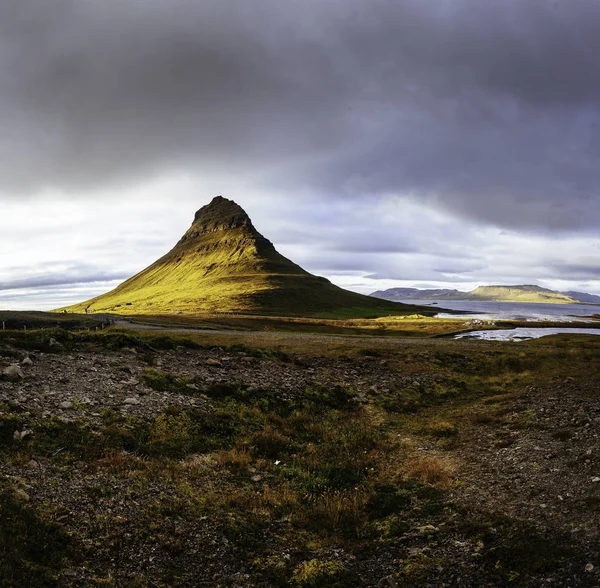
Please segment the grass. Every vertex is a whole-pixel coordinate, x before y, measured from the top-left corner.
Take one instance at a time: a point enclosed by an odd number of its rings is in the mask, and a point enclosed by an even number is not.
[[[72,422],[50,419],[32,409],[0,404],[0,456],[5,467],[20,468],[32,459],[45,463],[46,472],[13,476],[1,486],[0,585],[68,585],[59,572],[68,567],[90,575],[89,585],[119,586],[231,585],[251,580],[262,586],[360,586],[365,574],[374,585],[388,575],[399,585],[439,584],[444,572],[475,560],[480,585],[534,585],[540,574],[553,574],[583,557],[557,532],[543,533],[516,519],[489,512],[476,503],[468,511],[453,498],[460,493],[461,473],[452,456],[454,445],[464,443],[473,427],[527,427],[532,418],[525,410],[516,421],[506,419],[503,409],[530,384],[557,378],[599,378],[597,338],[557,338],[523,344],[500,345],[477,342],[419,341],[400,347],[381,342],[345,340],[318,354],[358,362],[383,362],[399,376],[396,387],[371,390],[365,399],[350,385],[313,383],[291,395],[266,387],[263,391],[237,382],[211,384],[149,367],[141,376],[148,387],[169,394],[203,394],[208,401],[203,409],[168,407],[152,417],[128,416],[107,410],[94,425],[81,414]],[[136,333],[113,329],[102,332],[71,332],[61,329],[50,333],[69,350],[111,354],[130,346],[150,355],[181,347],[189,350],[212,348],[213,336]],[[231,341],[227,349],[277,364],[298,362],[297,352],[316,354],[308,341],[264,341],[261,349]],[[78,513],[69,523],[57,524],[55,481],[72,476],[84,481],[84,495],[70,508]],[[50,332],[2,333],[0,342],[30,349],[45,345]],[[14,441],[13,432],[26,426],[35,432],[23,441]],[[23,478],[33,486],[31,502],[22,499]],[[451,547],[464,544],[465,560],[456,560]],[[566,443],[570,435],[560,430],[553,437]],[[139,553],[149,558],[136,568]]]
[[[0,526],[0,586],[38,586],[43,587],[60,586],[58,576],[61,569],[73,561],[75,542],[63,528],[50,521],[50,513],[41,513],[29,505],[23,495],[5,483],[0,484],[0,518],[2,522]]]
[[[341,289],[322,277],[313,276],[277,252],[274,246],[256,230],[243,210],[233,202],[225,199],[216,199],[198,212],[192,226],[173,249],[150,266],[126,281],[110,292],[81,303],[59,310],[80,313],[90,312],[134,315],[214,313],[262,314],[280,316],[317,316],[331,318],[368,317],[419,312],[419,307],[393,303]]]
[[[94,328],[99,325],[97,321],[84,314],[62,314],[43,312],[30,311],[26,312],[20,311],[0,311],[0,330],[3,326],[9,330],[20,330],[45,329],[60,328],[68,330],[83,328]]]

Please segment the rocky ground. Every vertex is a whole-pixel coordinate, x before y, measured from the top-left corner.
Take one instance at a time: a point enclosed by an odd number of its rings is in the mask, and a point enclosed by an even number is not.
[[[138,344],[105,345],[100,338],[79,341],[48,339],[38,346],[6,339],[0,348],[0,469],[3,512],[9,522],[1,531],[0,550],[4,560],[0,584],[14,586],[497,586],[600,586],[598,548],[600,481],[597,454],[600,449],[600,382],[595,343],[514,345],[445,341],[404,342],[395,347],[371,345],[324,355],[307,343],[304,352],[174,343],[172,350],[159,348],[149,337]]]

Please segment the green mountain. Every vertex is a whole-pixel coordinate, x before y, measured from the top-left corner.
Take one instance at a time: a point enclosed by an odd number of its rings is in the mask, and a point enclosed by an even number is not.
[[[427,311],[421,308],[385,301],[341,289],[322,277],[314,276],[277,252],[273,244],[257,231],[245,211],[233,201],[218,196],[196,213],[193,224],[171,251],[151,265],[110,292],[84,302],[60,310],[70,312],[80,312],[134,314],[166,314],[235,313],[304,316],[321,316],[340,317],[398,315]]]
[[[421,290],[414,288],[392,288],[387,290],[374,292],[371,296],[382,299],[395,300],[425,299],[456,300],[479,300],[513,302],[572,304],[580,302],[566,293],[562,293],[534,285],[524,285],[506,286],[494,285],[492,286],[480,286],[469,292],[463,292],[456,290],[437,289],[433,290]]]
[[[571,297],[552,290],[533,285],[520,285],[516,286],[481,286],[470,292],[471,299],[501,301],[545,303],[568,304],[578,303]]]

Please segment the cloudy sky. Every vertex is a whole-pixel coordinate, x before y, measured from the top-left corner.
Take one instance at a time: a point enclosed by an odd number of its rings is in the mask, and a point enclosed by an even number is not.
[[[409,0],[168,0],[21,0],[0,5],[0,308],[51,308],[102,293],[168,251],[188,227],[196,210],[220,193],[245,207],[256,225],[287,257],[340,285],[363,292],[394,286],[473,288],[476,284],[528,283],[600,293],[600,2],[596,0]]]

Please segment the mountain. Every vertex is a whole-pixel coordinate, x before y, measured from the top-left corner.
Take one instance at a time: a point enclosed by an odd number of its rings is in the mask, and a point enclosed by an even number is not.
[[[431,299],[440,298],[447,300],[454,299],[461,299],[468,294],[468,293],[453,289],[428,289],[406,288],[393,288],[382,291],[377,291],[372,293],[371,296],[386,299],[392,299],[396,298],[401,299],[423,299],[427,300]]]
[[[314,276],[277,252],[273,244],[256,230],[246,212],[232,200],[218,196],[196,213],[193,223],[173,249],[150,266],[109,292],[87,301],[60,310],[70,312],[115,313],[119,314],[222,313],[274,314],[304,316],[330,316],[334,317],[398,315],[422,311],[419,307],[398,304],[347,291],[332,284],[325,278]]]
[[[600,304],[600,296],[595,295],[576,291],[567,291],[561,293],[568,296],[569,296],[577,300],[582,303]]]
[[[576,303],[576,300],[559,292],[533,285],[518,285],[516,286],[480,286],[469,293],[470,299],[501,301],[525,302],[568,304]]]
[[[392,288],[387,290],[374,292],[371,296],[392,300],[429,299],[452,300],[476,300],[543,303],[569,304],[576,303],[582,299],[568,295],[571,293],[561,293],[534,285],[526,285],[504,286],[497,285],[493,286],[480,286],[469,292],[464,292],[457,290],[404,288]]]

